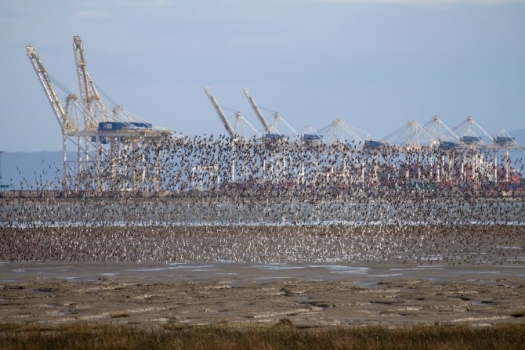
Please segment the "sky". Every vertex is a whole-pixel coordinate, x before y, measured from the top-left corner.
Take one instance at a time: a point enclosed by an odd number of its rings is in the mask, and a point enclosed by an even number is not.
[[[187,135],[225,134],[225,130],[203,89],[209,87],[233,124],[235,111],[240,111],[258,130],[262,129],[243,92],[246,86],[269,120],[276,111],[298,132],[309,125],[318,130],[337,118],[379,140],[413,120],[425,124],[437,114],[452,129],[471,115],[488,133],[495,134],[501,127],[508,131],[525,129],[525,0],[519,0],[235,0],[48,0],[0,0],[0,150],[32,152],[61,150],[60,128],[26,53],[26,45],[34,46],[49,74],[69,90],[79,93],[72,43],[75,35],[82,37],[89,73],[95,84],[125,109],[156,125]],[[62,102],[67,94],[56,87]]]

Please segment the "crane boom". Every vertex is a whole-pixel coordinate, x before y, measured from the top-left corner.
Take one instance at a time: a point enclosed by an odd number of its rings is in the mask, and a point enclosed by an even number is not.
[[[205,91],[208,96],[219,116],[225,128],[229,135],[232,139],[236,137],[236,134],[233,128],[229,122],[217,101],[213,95],[210,88],[206,86]]]
[[[102,101],[93,81],[90,76],[87,70],[87,66],[82,41],[80,36],[73,36],[73,47],[75,55],[75,61],[77,69],[77,73],[81,100],[84,107],[85,127],[87,130],[91,129],[95,129],[98,127],[97,122],[108,122],[115,121],[110,110],[106,107]]]
[[[244,92],[256,115],[263,126],[266,133],[271,133],[272,129],[270,125],[264,116],[253,98],[250,93],[248,88],[244,88]]]
[[[36,49],[32,46],[26,46],[28,56],[35,70],[43,88],[44,89],[55,115],[56,118],[61,128],[62,132],[64,132],[68,125],[68,117],[66,111],[62,105],[54,89],[47,73],[37,53]]]
[[[90,114],[92,113],[92,106],[91,101],[94,96],[91,96],[91,86],[90,82],[91,80],[87,71],[86,62],[84,54],[83,46],[81,38],[78,36],[73,36],[73,45],[75,56],[75,63],[76,63],[80,94],[81,100],[84,106],[86,111]]]

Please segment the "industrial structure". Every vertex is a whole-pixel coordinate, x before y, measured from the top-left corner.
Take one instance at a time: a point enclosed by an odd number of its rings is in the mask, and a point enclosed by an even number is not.
[[[436,186],[461,187],[490,183],[495,186],[501,183],[523,183],[520,172],[512,166],[511,153],[523,149],[503,128],[493,135],[488,133],[471,116],[455,127],[450,129],[437,115],[424,125],[412,120],[384,138],[377,138],[338,119],[317,130],[310,126],[297,131],[275,111],[271,123],[247,87],[243,91],[262,129],[258,130],[237,110],[221,106],[208,86],[204,90],[225,130],[225,136],[218,139],[173,135],[168,129],[157,127],[125,110],[122,106],[104,101],[88,71],[82,40],[75,35],[73,44],[79,88],[79,94],[68,93],[63,105],[53,87],[53,80],[44,67],[34,47],[27,45],[27,53],[51,106],[62,133],[63,162],[62,167],[62,189],[72,190],[168,192],[172,191],[241,189],[260,190],[280,188],[345,190],[359,186],[363,187],[432,184]],[[231,123],[224,110],[234,112],[235,122]],[[68,151],[77,153],[76,159],[68,159]]]
[[[490,134],[470,116],[453,129],[449,127],[436,115],[424,125],[413,119],[399,129],[380,139],[376,139],[368,133],[348,125],[342,119],[336,119],[318,131],[309,126],[297,132],[286,123],[292,133],[287,135],[274,126],[280,115],[276,112],[273,124],[268,122],[248,88],[244,88],[244,93],[263,128],[262,132],[257,134],[254,141],[265,143],[267,155],[262,163],[263,169],[269,160],[271,168],[278,165],[282,169],[287,166],[301,168],[295,181],[304,178],[304,162],[295,165],[284,156],[283,148],[267,146],[280,140],[287,144],[288,153],[304,154],[305,149],[316,165],[308,167],[310,172],[333,174],[324,178],[337,176],[353,183],[378,183],[388,178],[404,179],[405,182],[431,182],[437,184],[449,184],[454,187],[459,183],[511,183],[522,182],[520,171],[511,167],[511,151],[525,150],[502,128],[495,136]],[[358,149],[362,151],[366,161],[361,158],[358,172],[351,173],[352,157],[345,159],[345,154],[333,155],[334,148],[337,152],[350,154]],[[318,167],[325,157],[332,158],[329,169]],[[391,168],[395,152],[395,162],[400,164],[394,172]],[[312,141],[318,145],[315,149],[316,156],[312,156]],[[271,180],[280,181],[276,174],[272,173]],[[263,176],[260,180],[267,181],[269,178]],[[340,163],[333,161],[339,157]],[[275,152],[276,148],[282,151]]]
[[[112,164],[111,171],[114,178],[118,177],[123,170],[118,163],[123,148],[136,147],[139,143],[149,140],[157,140],[171,134],[170,130],[156,127],[127,111],[122,106],[116,105],[110,106],[104,102],[88,72],[82,41],[79,36],[73,36],[73,46],[80,93],[67,95],[65,106],[60,101],[52,83],[52,79],[46,70],[34,46],[26,46],[28,56],[50,103],[62,133],[62,143],[63,159],[62,170],[64,187],[78,189],[86,186],[87,181],[98,182],[95,186],[101,189],[109,189],[111,184],[99,182],[102,178],[98,173],[94,179],[79,178],[84,174],[93,173],[93,168],[100,169],[102,163]],[[68,151],[77,153],[77,158],[73,160],[67,158]],[[144,174],[135,176],[139,182],[145,183]]]

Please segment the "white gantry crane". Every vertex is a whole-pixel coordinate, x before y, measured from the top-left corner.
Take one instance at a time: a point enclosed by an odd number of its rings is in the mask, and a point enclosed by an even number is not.
[[[73,42],[80,94],[80,102],[77,95],[70,93],[66,99],[66,107],[63,106],[53,86],[51,78],[44,67],[36,50],[33,46],[26,46],[27,54],[32,64],[49,101],[61,129],[63,140],[63,164],[62,168],[63,176],[63,189],[81,189],[95,185],[97,189],[114,189],[113,185],[102,185],[97,178],[97,170],[102,166],[101,161],[109,161],[112,165],[114,175],[117,176],[118,167],[125,167],[129,165],[118,164],[120,147],[124,144],[128,147],[135,145],[138,141],[146,139],[159,139],[171,134],[170,130],[156,127],[118,106],[110,108],[103,102],[88,72],[81,38],[75,35]],[[71,162],[67,160],[67,147],[69,143],[74,144],[77,155],[76,161]],[[91,171],[91,178],[83,183],[80,179],[87,179],[87,170]],[[76,178],[71,186],[66,182]],[[77,167],[69,167],[72,162]]]
[[[255,100],[252,96],[248,88],[244,88],[243,91],[254,111],[257,117],[261,123],[264,129],[266,139],[278,139],[282,137],[282,133],[278,130],[277,125],[279,123],[284,123],[293,133],[295,137],[299,134],[282,118],[278,112],[274,112],[274,120],[273,124],[270,124],[265,117],[260,108],[257,104]],[[316,141],[323,141],[322,135],[320,135],[309,125],[306,132],[301,133],[301,141],[307,141],[305,142]]]
[[[73,36],[73,46],[75,57],[79,87],[80,97],[85,110],[85,129],[95,129],[99,126],[91,123],[86,119],[90,118],[90,121],[94,121],[93,116],[93,101],[100,101],[100,99],[92,81],[87,71],[87,66],[83,49],[83,45],[80,36]]]
[[[225,114],[216,99],[213,95],[210,88],[209,87],[205,87],[205,91],[217,113],[218,114],[221,121],[231,139],[235,139],[236,137],[236,133],[234,129],[228,120]]]
[[[401,128],[386,136],[382,139],[387,141],[392,144],[401,146],[407,149],[407,150],[425,148],[431,148],[438,144],[438,142],[430,132],[422,125],[415,120],[411,120]]]
[[[513,136],[512,137],[505,129],[501,128],[493,138],[494,146],[494,163],[493,168],[494,178],[494,182],[497,183],[500,177],[498,173],[498,159],[499,157],[504,172],[501,177],[504,181],[509,182],[511,179],[511,174],[512,170],[510,165],[511,165],[510,151],[523,149],[524,147],[519,145]]]
[[[233,128],[217,100],[212,93],[210,87],[205,87],[205,91],[225,128],[228,135],[231,141],[231,158],[230,162],[231,178],[231,182],[236,181],[236,160],[240,156],[237,152],[237,147],[246,142],[246,136],[244,133],[243,123],[247,124],[250,128],[257,136],[261,136],[258,132],[243,116],[241,112],[237,111],[235,113],[236,121]],[[237,129],[242,129],[240,134]],[[241,174],[242,178],[245,174]]]
[[[276,140],[280,139],[284,136],[279,129],[278,124],[285,124],[286,127],[291,130],[294,136],[297,136],[298,134],[281,116],[278,112],[273,112],[274,120],[272,124],[269,123],[264,116],[261,110],[261,107],[258,106],[253,97],[252,97],[248,88],[244,88],[244,93],[253,109],[257,117],[261,123],[264,129],[264,138],[268,140]]]
[[[493,138],[482,126],[478,124],[472,116],[469,116],[461,123],[451,130],[459,137],[460,144],[463,150],[459,157],[455,162],[459,163],[460,173],[460,178],[464,180],[470,178],[475,179],[479,178],[479,175],[487,172],[488,163],[484,160],[485,152],[481,152],[492,149],[494,153],[494,166],[493,173],[496,182],[497,153],[493,143]]]
[[[253,109],[256,115],[263,126],[264,130],[265,133],[268,134],[275,133],[274,129],[273,131],[273,126],[269,124],[259,107],[252,96],[251,95],[248,88],[244,88],[244,93]]]
[[[360,145],[364,145],[365,139],[369,138],[369,134],[363,131],[353,127],[347,124],[341,119],[334,119],[331,123],[321,128],[318,132],[323,135],[329,142],[334,143],[339,143],[352,142],[356,143]]]
[[[489,144],[494,141],[492,136],[482,127],[476,122],[472,116],[469,116],[459,125],[452,129],[453,132],[460,137],[460,141],[463,145],[468,146],[474,147],[481,146],[488,146],[483,140],[483,135],[490,140]]]
[[[438,143],[438,148],[442,150],[449,150],[454,149],[460,147],[460,138],[442,121],[440,117],[436,115],[428,122],[424,126],[425,130],[427,130],[435,141]]]
[[[79,128],[80,127],[71,117],[71,109],[73,104],[69,102],[74,102],[77,100],[77,96],[73,94],[70,94],[67,99],[68,108],[67,109],[62,105],[49,76],[41,61],[36,49],[32,46],[27,46],[26,48],[28,56],[33,66],[41,84],[46,94],[46,96],[53,110],[54,114],[61,129],[62,135],[63,165],[62,163],[63,180],[65,180],[67,169],[67,146],[68,140],[78,144],[79,140],[73,140],[75,136],[80,137]]]
[[[222,108],[215,97],[212,93],[210,88],[206,86],[205,91],[211,102],[228,134],[233,140],[237,141],[241,138],[247,138],[244,132],[244,128],[243,124],[246,124],[258,137],[260,134],[244,117],[241,112],[230,109],[235,112],[235,116],[236,120],[233,128]],[[241,133],[238,132],[238,129],[241,129]]]

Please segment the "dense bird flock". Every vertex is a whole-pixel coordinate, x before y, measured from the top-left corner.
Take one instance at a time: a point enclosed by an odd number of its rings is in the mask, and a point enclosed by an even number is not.
[[[50,191],[52,184],[40,183],[35,187],[25,186],[32,193],[15,191],[3,194],[0,211],[0,261],[155,261],[178,262],[201,261],[270,262],[356,262],[444,264],[525,264],[525,199],[514,169],[520,170],[522,159],[497,159],[502,166],[494,167],[495,150],[457,149],[453,150],[411,149],[389,146],[379,149],[363,150],[362,145],[353,142],[328,145],[320,143],[300,144],[284,139],[267,143],[255,140],[239,141],[211,137],[167,138],[154,142],[118,145],[92,161],[77,163],[77,168],[58,180],[63,187]]]
[[[320,195],[346,195],[367,197],[378,191],[413,189],[416,184],[421,188],[439,186],[442,190],[467,192],[489,195],[495,190],[493,183],[503,184],[519,177],[525,165],[521,156],[511,159],[508,149],[469,147],[446,149],[389,145],[378,148],[364,148],[360,142],[337,142],[333,143],[289,141],[285,138],[275,140],[247,139],[233,140],[227,137],[202,136],[174,138],[170,137],[147,141],[129,140],[125,142],[117,139],[109,141],[110,146],[87,159],[67,162],[68,166],[67,174],[62,179],[61,168],[47,169],[51,172],[57,171],[61,188],[93,194],[100,191],[135,192],[161,192],[186,194],[192,191],[221,192],[222,196],[238,197],[246,195],[265,196],[272,191],[271,196],[289,194],[296,196],[310,192]],[[51,189],[56,182],[42,183],[35,175],[37,186],[31,185],[29,181],[23,181],[14,187],[30,190]]]

